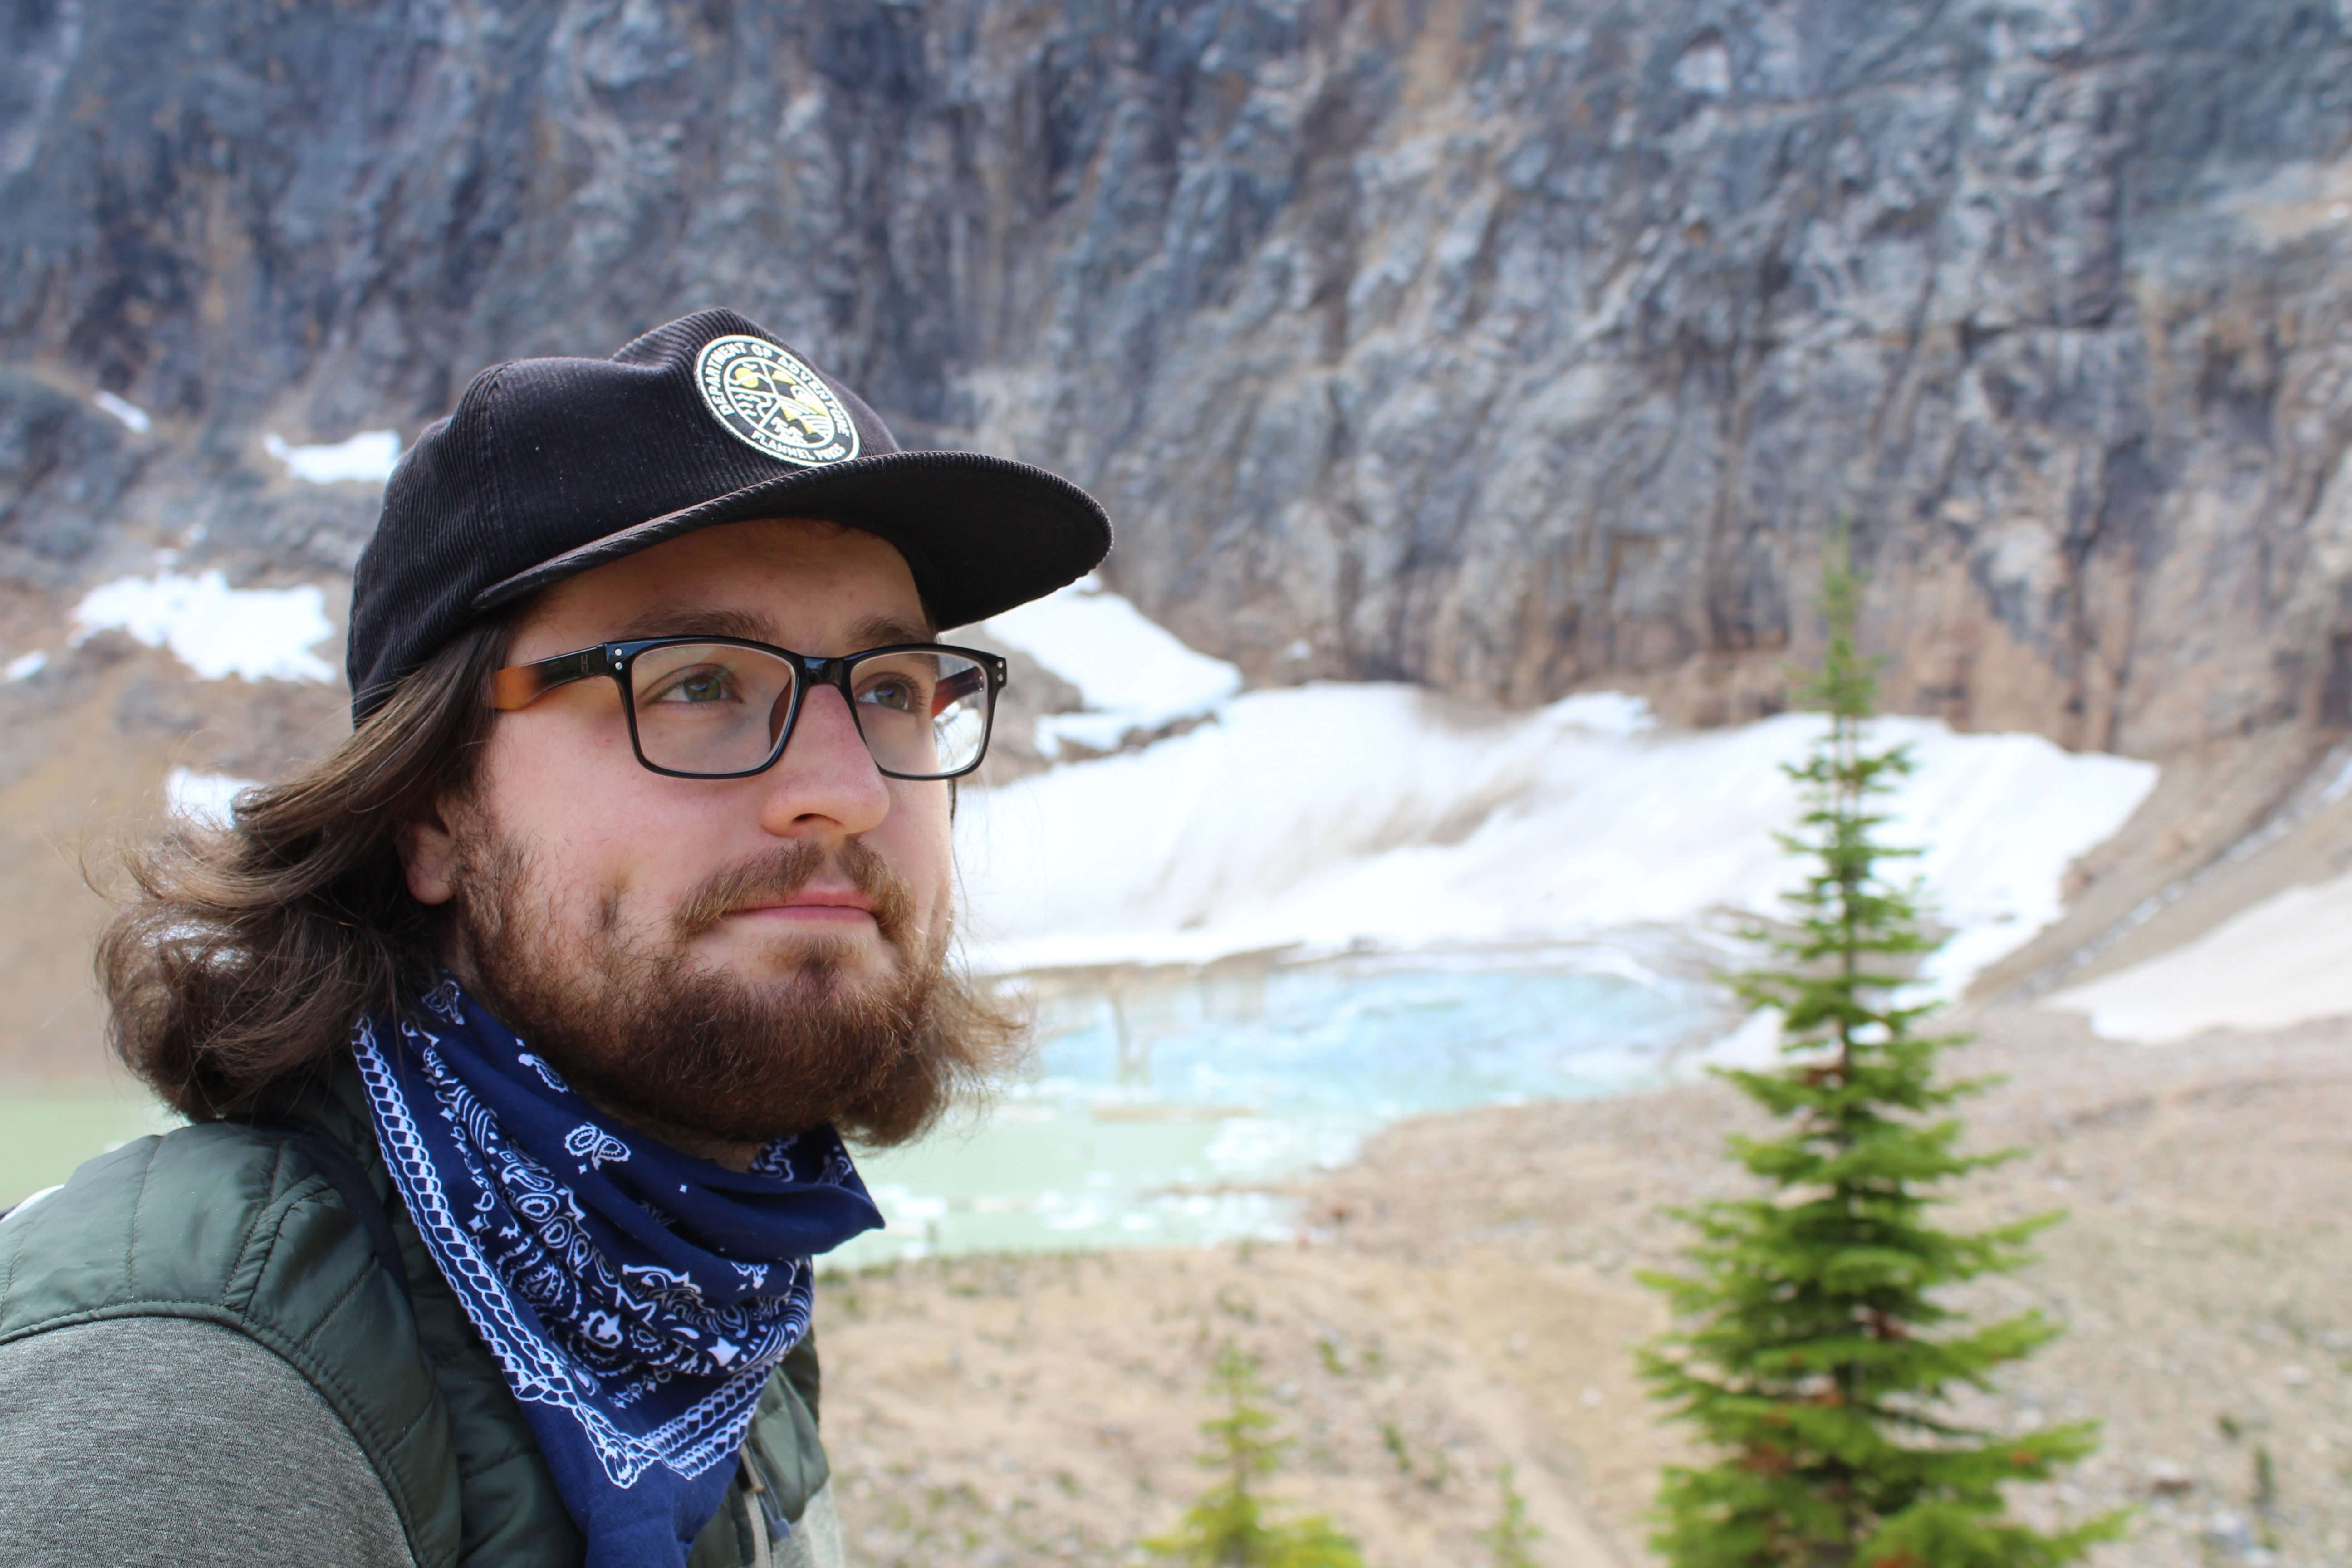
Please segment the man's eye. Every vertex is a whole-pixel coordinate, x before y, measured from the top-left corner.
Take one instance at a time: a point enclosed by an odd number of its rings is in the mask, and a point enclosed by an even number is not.
[[[898,711],[911,712],[919,710],[921,707],[920,695],[910,682],[898,679],[888,679],[877,681],[863,688],[859,695],[859,701]]]
[[[699,669],[671,676],[653,695],[654,701],[690,704],[702,704],[731,700],[735,695],[728,672],[717,669]]]

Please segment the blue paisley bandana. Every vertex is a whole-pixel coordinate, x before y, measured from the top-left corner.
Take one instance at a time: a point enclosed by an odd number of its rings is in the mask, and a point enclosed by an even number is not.
[[[490,1350],[530,1424],[563,1501],[587,1540],[586,1568],[683,1567],[691,1541],[721,1505],[763,1384],[808,1327],[814,1275],[811,1258],[882,1223],[836,1134],[825,1128],[769,1145],[744,1174],[681,1152],[602,1118],[524,1043],[449,981],[424,997],[425,1026],[362,1019],[352,1042],[391,1175],[429,1251]]]

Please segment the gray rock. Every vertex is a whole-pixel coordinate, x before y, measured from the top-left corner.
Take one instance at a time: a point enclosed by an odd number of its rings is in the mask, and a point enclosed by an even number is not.
[[[0,569],[28,579],[112,557],[102,538],[208,521],[207,548],[246,574],[346,571],[369,521],[365,501],[289,485],[255,455],[261,431],[326,440],[389,423],[411,438],[483,363],[525,353],[606,353],[648,324],[714,301],[747,310],[867,391],[913,444],[983,445],[1058,467],[1101,491],[1121,529],[1112,580],[1195,645],[1239,661],[1255,680],[1396,677],[1515,703],[1617,682],[1702,721],[1770,710],[1810,638],[1808,600],[1825,531],[1851,517],[1897,705],[2158,757],[2264,725],[2352,720],[2352,57],[2344,8],[2294,0],[1664,0],[1388,7],[1218,0],[646,5],[629,0],[283,8],[257,0],[29,0],[0,20],[0,353],[55,386],[112,389],[159,416],[152,453],[0,401],[0,461],[48,476],[12,494]]]
[[[2257,1542],[2252,1526],[2242,1514],[2224,1510],[2216,1512],[2209,1518],[2201,1533],[2202,1541],[2209,1552],[2224,1560],[2251,1568],[2271,1568],[2276,1562],[2275,1553]]]
[[[0,368],[0,563],[13,578],[48,587],[71,580],[68,570],[89,556],[99,542],[103,521],[115,511],[150,452],[117,421],[70,393],[18,372]]]

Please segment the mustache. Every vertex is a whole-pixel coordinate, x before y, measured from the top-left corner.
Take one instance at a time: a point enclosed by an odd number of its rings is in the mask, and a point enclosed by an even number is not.
[[[915,902],[909,881],[882,857],[858,840],[847,839],[833,853],[808,840],[784,844],[753,859],[718,871],[691,889],[681,900],[672,922],[680,940],[692,940],[740,910],[789,900],[830,866],[873,904],[872,911],[881,936],[898,946],[912,926]]]

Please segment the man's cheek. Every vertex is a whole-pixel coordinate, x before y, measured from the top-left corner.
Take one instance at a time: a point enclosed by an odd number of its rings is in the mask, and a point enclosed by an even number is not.
[[[595,925],[599,936],[609,941],[619,935],[623,923],[625,906],[625,891],[618,885],[610,885],[604,889],[604,894],[597,901]]]
[[[542,849],[540,899],[551,921],[563,930],[590,935],[603,942],[644,940],[646,921],[657,897],[627,863],[580,856],[576,850],[558,843]]]
[[[953,924],[953,889],[950,877],[936,879],[927,894],[919,891],[916,900],[917,910],[905,959],[932,961],[943,953],[951,935]]]

